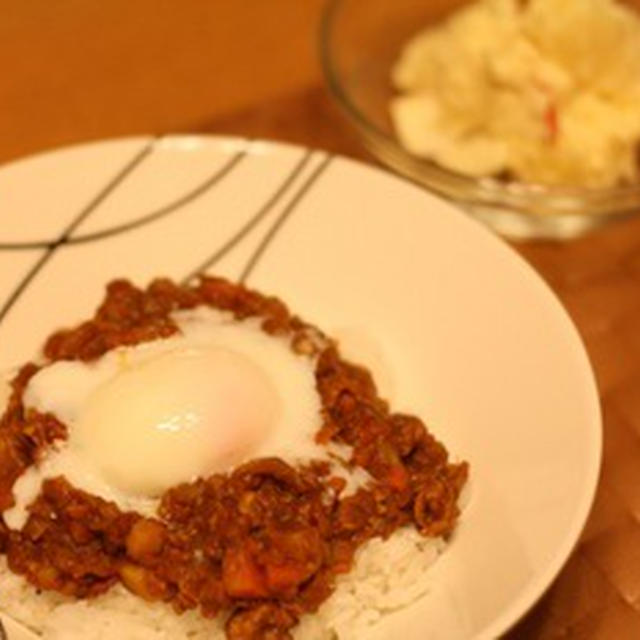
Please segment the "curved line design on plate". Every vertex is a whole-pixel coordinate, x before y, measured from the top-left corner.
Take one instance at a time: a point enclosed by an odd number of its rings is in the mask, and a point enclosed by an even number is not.
[[[59,247],[65,243],[73,232],[100,204],[106,200],[109,196],[152,152],[156,140],[152,140],[134,155],[99,192],[64,229],[56,241],[46,246],[44,252],[9,296],[0,310],[0,324],[34,278],[51,258]]]
[[[319,164],[311,175],[304,183],[271,227],[249,260],[242,273],[239,279],[239,283],[245,283],[270,245],[286,222],[304,198],[310,191],[316,182],[329,166],[335,156],[327,155],[323,161]]]
[[[147,225],[175,212],[206,194],[233,170],[247,155],[247,150],[242,150],[234,155],[219,169],[202,183],[185,195],[170,203],[133,221],[109,229],[75,237],[69,239],[67,244],[72,245],[80,244],[107,238]]]
[[[154,138],[139,151],[101,190],[65,229],[55,241],[38,244],[28,243],[24,244],[0,245],[0,250],[4,249],[8,250],[42,248],[44,252],[13,291],[0,309],[0,324],[31,282],[60,247],[101,240],[147,225],[175,212],[207,193],[234,169],[247,154],[246,149],[234,154],[225,164],[206,180],[188,193],[168,204],[133,221],[98,232],[72,238],[73,231],[95,211],[153,151],[159,138]]]
[[[240,228],[237,232],[198,267],[181,281],[184,286],[197,277],[216,264],[246,237],[257,225],[278,203],[285,195],[296,179],[302,172],[309,162],[313,154],[312,150],[306,150],[302,157],[270,197],[250,219],[244,226]]]
[[[49,249],[64,245],[76,245],[103,239],[126,232],[153,222],[177,211],[205,194],[232,171],[235,167],[247,154],[247,150],[242,150],[234,155],[219,169],[185,195],[181,196],[174,201],[140,217],[132,221],[107,229],[83,235],[50,241],[41,241],[10,243],[0,243],[0,250],[11,251],[20,250]],[[148,146],[141,161],[152,151],[157,141],[153,140]],[[137,167],[140,162],[138,162],[132,169]]]

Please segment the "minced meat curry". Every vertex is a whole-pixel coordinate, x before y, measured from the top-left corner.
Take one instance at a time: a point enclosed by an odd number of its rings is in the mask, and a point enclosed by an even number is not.
[[[236,318],[259,317],[265,333],[289,337],[293,351],[316,359],[316,387],[322,402],[322,427],[316,435],[318,444],[339,443],[351,447],[350,465],[365,469],[373,480],[349,495],[344,495],[345,480],[331,475],[329,463],[318,461],[295,467],[278,458],[255,459],[226,474],[218,474],[172,488],[163,495],[156,518],[147,518],[75,488],[63,477],[46,480],[21,531],[10,530],[0,517],[0,553],[6,554],[10,570],[25,577],[38,590],[52,590],[77,598],[92,598],[120,583],[143,600],[169,602],[177,612],[198,608],[205,617],[227,614],[226,633],[231,640],[285,640],[302,614],[315,611],[332,593],[336,576],[350,570],[358,547],[375,536],[386,538],[400,527],[413,526],[425,536],[449,536],[458,518],[457,500],[467,477],[467,463],[450,464],[446,450],[415,416],[391,413],[386,402],[379,397],[370,373],[341,359],[335,344],[312,326],[291,315],[283,303],[224,280],[206,277],[193,287],[180,287],[167,280],[156,280],[144,291],[123,280],[110,283],[105,299],[92,320],[49,337],[44,352],[48,360],[93,360],[113,348],[166,337],[179,331],[170,312],[205,305],[232,312]],[[0,513],[13,505],[12,486],[19,476],[42,457],[53,442],[67,438],[67,428],[52,415],[25,409],[21,398],[29,380],[40,368],[27,363],[13,380],[10,402],[0,422]]]

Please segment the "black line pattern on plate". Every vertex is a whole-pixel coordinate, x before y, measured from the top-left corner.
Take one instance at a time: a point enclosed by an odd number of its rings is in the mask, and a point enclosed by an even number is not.
[[[320,177],[325,171],[333,160],[333,155],[327,155],[327,157],[319,164],[311,175],[304,183],[277,219],[264,237],[247,263],[239,278],[239,283],[245,283],[281,229]]]
[[[0,243],[0,250],[9,251],[57,248],[62,245],[76,245],[103,239],[126,232],[153,222],[175,212],[204,195],[232,171],[241,160],[246,157],[247,152],[243,150],[233,155],[222,167],[218,169],[204,181],[189,192],[170,203],[129,222],[104,230],[72,237],[67,237],[63,240],[23,242],[11,243]]]
[[[0,309],[0,324],[23,293],[36,276],[55,253],[59,246],[65,243],[73,232],[100,204],[106,200],[109,196],[149,155],[153,149],[156,140],[152,140],[134,155],[98,193],[64,229],[56,241],[45,248],[44,252],[18,284]]]
[[[310,160],[312,155],[312,151],[307,150],[282,182],[268,199],[243,227],[240,228],[237,232],[198,267],[182,280],[182,284],[185,285],[204,273],[216,264],[243,240],[273,208],[284,196],[291,186],[307,165]]]
[[[71,223],[67,226],[56,240],[39,245],[0,245],[0,249],[16,250],[16,248],[27,249],[42,248],[44,252],[13,291],[0,309],[0,324],[33,280],[60,247],[105,239],[143,226],[177,211],[202,196],[209,191],[234,169],[247,154],[245,149],[234,155],[220,168],[206,180],[188,193],[180,197],[173,202],[135,220],[103,231],[71,238],[73,231],[114,192],[119,185],[151,154],[157,143],[157,138],[151,141],[129,161],[89,203]]]

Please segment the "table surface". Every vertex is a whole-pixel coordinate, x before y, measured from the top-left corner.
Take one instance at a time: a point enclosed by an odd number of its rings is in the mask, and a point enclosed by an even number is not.
[[[325,90],[316,54],[316,33],[323,0],[183,0],[179,3],[166,0],[113,0],[103,3],[80,0],[23,0],[19,2],[0,1],[0,162],[63,144],[136,133],[191,132],[228,133],[285,140],[322,148],[370,161]],[[593,510],[579,544],[561,574],[540,602],[508,637],[514,639],[576,638],[594,640],[640,638],[640,218],[564,244],[538,242],[515,245],[517,249],[544,277],[565,304],[582,334],[596,371],[604,412],[604,455],[602,475]]]

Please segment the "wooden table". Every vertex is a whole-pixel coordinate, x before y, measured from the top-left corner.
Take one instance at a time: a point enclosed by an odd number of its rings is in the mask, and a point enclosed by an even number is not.
[[[0,1],[0,162],[61,144],[142,132],[201,131],[276,138],[324,148],[370,161],[325,92],[316,55],[316,30],[323,0],[110,0],[102,3],[83,0],[23,0],[19,2]],[[516,247],[544,276],[569,309],[586,343],[598,377],[604,411],[604,465],[596,503],[579,545],[548,594],[508,637],[514,639],[576,638],[594,640],[624,640],[640,637],[640,218],[573,242],[561,244],[537,242]]]

